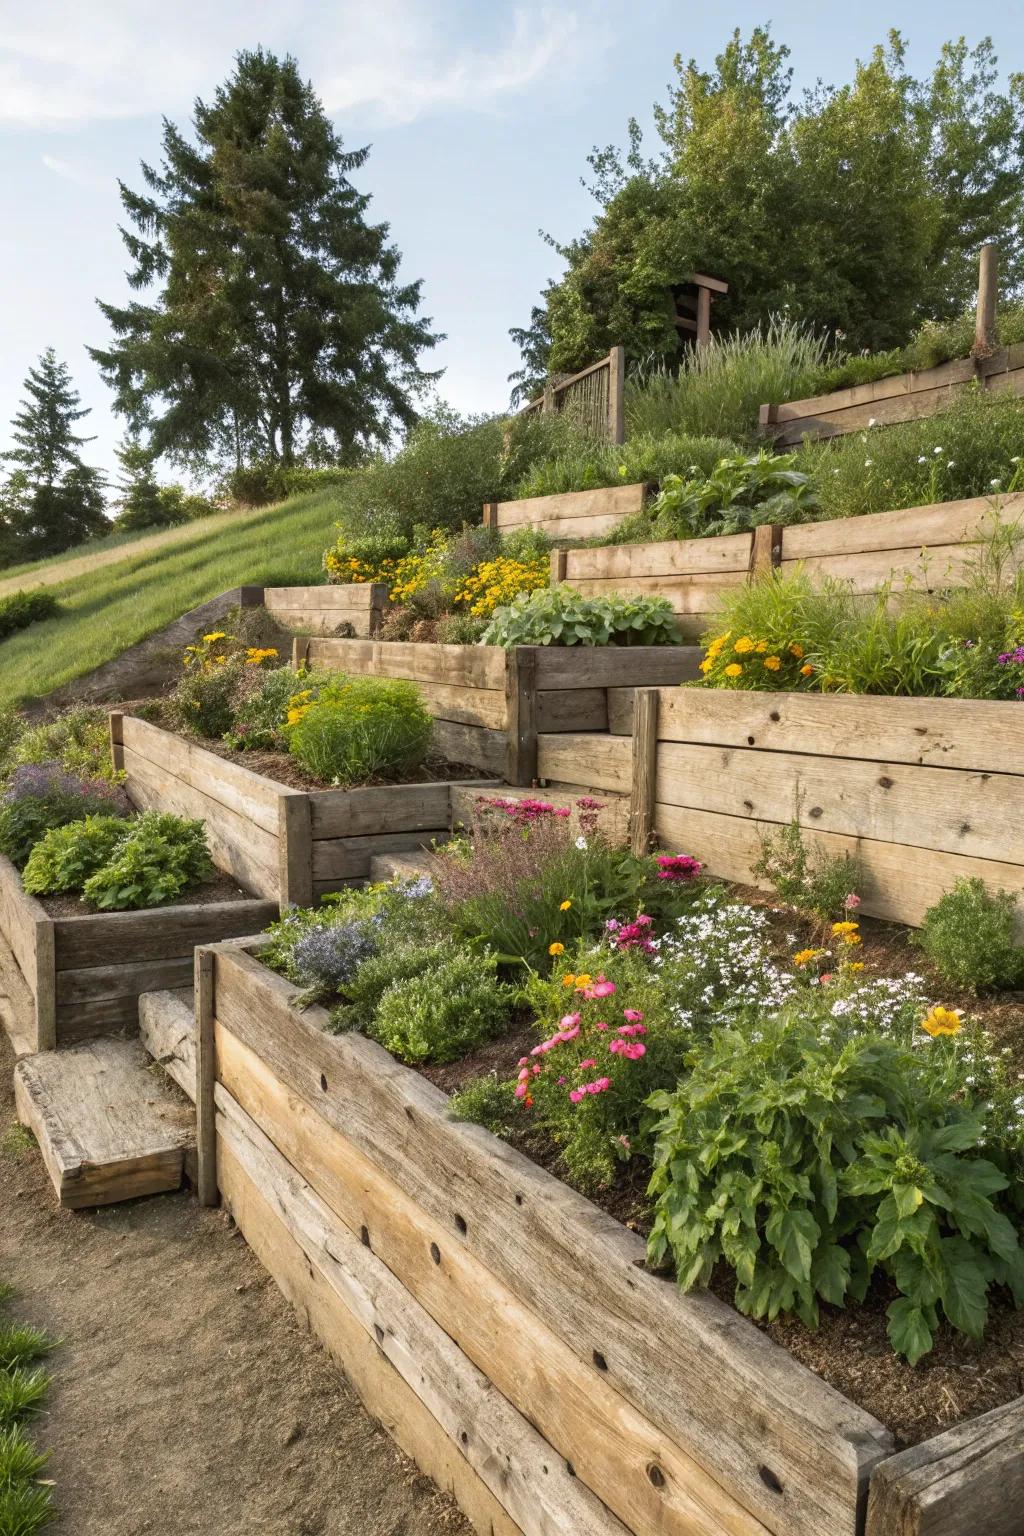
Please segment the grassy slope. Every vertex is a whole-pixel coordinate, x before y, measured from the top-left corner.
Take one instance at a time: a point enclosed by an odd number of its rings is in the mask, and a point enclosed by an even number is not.
[[[35,568],[32,579],[14,583],[29,589],[44,577],[67,610],[58,618],[31,626],[0,644],[0,705],[24,702],[41,696],[110,659],[218,593],[243,584],[284,585],[313,583],[321,579],[322,553],[331,540],[339,509],[336,492],[324,491],[295,497],[280,505],[249,514],[229,514],[187,525],[187,538],[168,541],[165,535],[131,544],[120,559],[111,560],[109,551],[102,551],[83,571],[77,561],[70,571],[61,570],[61,562]]]

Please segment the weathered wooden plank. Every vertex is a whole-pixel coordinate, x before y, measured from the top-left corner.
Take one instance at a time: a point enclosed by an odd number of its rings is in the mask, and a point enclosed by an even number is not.
[[[654,823],[654,810],[656,798],[657,759],[659,707],[659,689],[641,689],[636,691],[632,749],[632,780],[630,841],[633,853],[638,857],[643,857],[649,852]]]
[[[194,1104],[196,1099],[196,1045],[193,987],[147,992],[139,998],[139,1037],[147,1052]]]
[[[625,596],[655,596],[667,598],[675,615],[699,619],[720,607],[725,593],[746,583],[748,573],[728,571],[712,577],[667,576],[582,578],[571,580],[572,587],[583,595],[598,596],[615,593]]]
[[[323,1269],[313,1264],[285,1217],[295,1204],[285,1180],[264,1184],[262,1171],[256,1177],[237,1156],[234,1145],[222,1131],[218,1141],[223,1197],[249,1245],[287,1298],[336,1359],[369,1410],[424,1473],[452,1494],[480,1536],[522,1536],[521,1532],[466,1459],[458,1442],[452,1440],[402,1376],[387,1365],[374,1335],[368,1335],[352,1312],[341,1304]]]
[[[157,809],[203,820],[211,854],[218,867],[231,875],[245,888],[268,898],[279,897],[278,839],[240,813],[207,796],[155,762],[139,757],[126,746],[127,787],[134,803],[142,809]]]
[[[117,964],[130,954],[133,963],[163,960],[176,954],[189,956],[197,945],[259,933],[277,914],[277,904],[270,900],[254,900],[181,905],[132,912],[90,913],[75,917],[54,919],[57,972]]]
[[[1024,1501],[1024,1397],[944,1432],[881,1463],[872,1475],[866,1536],[1020,1536]]]
[[[995,701],[689,689],[660,690],[659,740],[798,753],[998,773],[1024,763],[1024,712],[1014,703]],[[621,727],[629,690],[615,691],[610,710]]]
[[[312,798],[312,835],[314,843],[327,838],[371,835],[380,832],[407,831],[441,826],[447,822],[450,786],[448,782],[360,787],[349,790],[326,790]]]
[[[15,1067],[15,1101],[19,1120],[32,1131],[61,1204],[75,1210],[179,1188],[182,1177],[185,1147],[192,1139],[192,1110],[148,1071],[148,1058],[138,1041],[105,1039],[59,1053],[51,1052],[24,1058]]]
[[[55,1048],[62,1049],[113,1034],[131,1035],[136,1032],[138,998],[124,993],[116,998],[88,999],[61,1005],[56,1009],[55,1030]],[[187,962],[183,962],[183,975],[187,970]]]
[[[309,906],[312,900],[312,852],[311,807],[313,796],[307,793],[295,792],[280,796],[278,803],[278,890],[282,907],[291,906]]]
[[[833,857],[848,853],[857,858],[860,868],[858,888],[865,914],[919,927],[927,910],[960,879],[979,877],[992,889],[1002,887],[1024,898],[1024,866],[987,860],[821,831],[805,822],[802,833],[809,849],[819,849]],[[738,815],[720,814],[657,803],[655,814],[655,829],[658,846],[669,851],[691,853],[703,859],[712,875],[743,883],[756,884],[750,867],[760,852],[759,833],[774,830],[774,824]],[[1024,942],[1024,912],[1018,919],[1018,938]]]
[[[629,1536],[622,1525],[566,1467],[535,1428],[502,1396],[382,1263],[331,1210],[222,1086],[216,1090],[218,1137],[258,1190],[267,1194],[279,1218],[296,1239],[309,1264],[320,1270],[333,1294],[334,1305],[347,1311],[381,1350],[381,1372],[394,1368],[420,1399],[525,1536],[545,1536],[556,1531],[567,1536]]]
[[[537,688],[542,689],[579,689],[616,686],[660,686],[676,684],[699,676],[700,651],[696,646],[602,646],[537,648]]]
[[[591,731],[605,731],[607,727],[607,690],[599,687],[587,689],[562,689],[538,691],[536,695],[536,727],[538,732]]]
[[[19,871],[10,860],[0,854],[0,928],[27,982],[35,994],[37,928],[49,920],[41,903],[24,891]]]
[[[447,821],[447,807],[445,823],[434,828],[388,833],[377,833],[370,836],[319,840],[313,844],[312,868],[314,885],[333,880],[344,881],[369,878],[371,858],[377,854],[400,853],[428,847],[434,841],[443,842],[450,836]]]
[[[628,738],[599,734],[546,733],[538,737],[537,775],[540,779],[627,794],[631,788],[631,744]]]
[[[435,721],[432,738],[435,748],[448,762],[466,765],[500,777],[505,773],[507,737],[504,731],[468,726],[448,721]]]
[[[814,397],[775,404],[776,419],[780,422],[795,421],[805,417],[871,404],[949,385],[969,383],[977,376],[973,359],[953,359],[930,369],[914,370],[851,386]]]
[[[501,728],[505,726],[507,705],[505,692],[493,689],[471,688],[458,684],[450,685],[417,681],[416,685],[429,712],[437,718],[490,728]]]
[[[195,1016],[195,1089],[197,1176],[197,1195],[201,1204],[210,1208],[218,1203],[218,1139],[216,1125],[215,1092],[218,1074],[214,993],[215,983],[215,957],[209,948],[194,951],[193,983]]]
[[[1012,527],[1024,514],[1024,492],[996,498],[980,497],[847,518],[796,525],[783,529],[783,560],[788,561],[876,551],[919,550],[923,546],[941,547],[979,541],[994,523]]]
[[[218,1029],[217,1043],[220,1083],[304,1181],[386,1267],[468,1357],[573,1468],[575,1474],[638,1536],[669,1530],[680,1536],[765,1536],[765,1527],[737,1504],[693,1461],[576,1356],[543,1319],[529,1310],[444,1225],[423,1212],[411,1198],[303,1100],[288,1092],[261,1059],[226,1030]]]
[[[658,802],[772,822],[787,822],[795,816],[820,830],[1014,864],[1024,864],[1024,776],[998,774],[804,754],[661,742],[658,751]]]
[[[182,986],[188,984],[192,961],[191,950],[160,959],[143,962],[132,961],[117,965],[99,965],[77,970],[64,970],[57,973],[56,998],[59,1009],[82,1002],[97,1004],[105,1000],[129,998],[136,1002],[141,992]]]
[[[564,551],[566,558],[565,578],[573,585],[586,578],[626,578],[686,576],[719,576],[725,573],[745,573],[749,569],[752,534],[741,534],[685,540],[673,540],[592,548],[581,548]]]
[[[637,690],[630,687],[610,688],[607,692],[608,722],[607,729],[614,735],[631,735],[635,695]]]
[[[531,784],[537,773],[537,735],[536,702],[538,670],[543,653],[540,647],[518,646],[509,651],[506,674],[505,717],[507,736],[506,778],[510,784]]]
[[[815,415],[785,422],[776,433],[776,441],[780,446],[799,443],[805,434],[819,439],[867,429],[872,423],[882,426],[928,417],[946,409],[967,384],[952,383],[840,410],[831,410]],[[1024,369],[1017,368],[989,378],[986,385],[995,392],[1024,393]]]
[[[576,537],[587,537],[597,530],[590,525],[599,519],[602,525],[610,519],[612,527],[626,516],[642,509],[648,492],[645,482],[496,503],[496,526],[505,531],[526,525],[541,527],[550,532],[549,524],[573,523]]]
[[[327,1036],[321,1009],[301,1015],[291,1006],[297,991],[243,952],[215,950],[217,1021],[264,1059],[281,1082],[351,1141],[435,1220],[452,1224],[468,1248],[575,1351],[772,1531],[789,1536],[854,1536],[870,1469],[891,1447],[891,1438],[877,1422],[822,1383],[711,1294],[684,1295],[642,1269],[643,1241],[481,1128],[449,1121],[445,1095],[361,1035]],[[343,1107],[332,1089],[346,1085]]]
[[[333,634],[341,625],[349,626],[356,637],[371,638],[377,633],[388,599],[387,583],[350,583],[314,587],[266,588],[264,600],[266,608],[285,629],[302,634],[324,636]]]
[[[872,596],[886,583],[892,583],[894,601],[905,592],[941,592],[967,586],[977,568],[978,546],[962,545],[904,551],[890,551],[809,558],[798,565],[812,581],[818,582],[827,577],[846,584],[855,596]],[[797,563],[783,561],[783,573],[796,571]],[[1007,569],[1018,564],[1019,560],[1012,558],[1007,562]]]
[[[288,793],[288,787],[138,718],[129,716],[123,722],[124,747],[133,753],[135,760],[146,759],[173,775],[208,799],[214,800],[274,836],[277,832],[277,801],[281,793]],[[126,787],[131,791],[130,771]]]
[[[366,674],[407,678],[418,683],[432,683],[483,689],[504,690],[506,652],[500,647],[456,645],[425,645],[408,642],[384,642],[312,637],[304,647],[310,666],[332,668],[354,675]]]

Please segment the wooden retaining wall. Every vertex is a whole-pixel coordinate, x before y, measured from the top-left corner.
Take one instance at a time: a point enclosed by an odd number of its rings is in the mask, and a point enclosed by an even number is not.
[[[638,691],[631,778],[634,828],[641,847],[652,837],[659,847],[696,854],[718,877],[751,883],[750,865],[760,854],[760,835],[798,818],[808,844],[834,855],[849,851],[863,870],[858,887],[865,913],[915,926],[957,879],[979,876],[990,886],[1024,895],[1024,712],[1016,703],[690,689]],[[617,745],[618,764],[626,737],[609,737]]]
[[[264,589],[264,605],[281,626],[293,633],[324,635],[345,634],[363,638],[376,636],[388,604],[388,587],[386,583],[352,583]]]
[[[612,531],[625,517],[641,510],[653,487],[645,482],[589,490],[484,504],[483,524],[505,533],[524,527],[532,527],[554,539],[581,539],[602,536]]]
[[[887,425],[927,417],[946,409],[957,395],[977,381],[984,389],[1024,394],[1024,343],[997,349],[989,359],[956,359],[926,370],[908,372],[812,398],[760,406],[760,427],[779,447],[797,444],[805,437],[826,438],[868,429],[869,425]]]
[[[248,889],[281,905],[307,905],[320,895],[368,878],[373,854],[409,852],[449,836],[450,823],[449,782],[300,791],[267,778],[136,717],[111,715],[116,764],[125,770],[125,789],[135,805],[203,819],[214,862]]]
[[[681,682],[698,676],[699,651],[687,646],[620,647],[502,647],[371,642],[333,639],[296,639],[292,664],[332,668],[350,674],[403,678],[416,682],[435,721],[435,743],[446,758],[504,776],[509,784],[529,785],[539,773],[537,753],[540,737],[547,732],[606,732],[608,728],[608,689],[613,686],[651,686]],[[571,776],[565,782],[581,782]]]
[[[0,929],[31,998],[25,1045],[36,1051],[56,1049],[115,1031],[137,1027],[138,999],[142,992],[190,985],[195,946],[258,933],[276,916],[276,904],[258,900],[177,905],[134,912],[92,913],[52,919],[40,902],[25,892],[19,871],[0,855]]]
[[[479,1532],[518,1536],[855,1536],[862,1530],[870,1473],[893,1449],[888,1432],[711,1294],[685,1296],[643,1268],[643,1240],[480,1127],[452,1122],[442,1092],[361,1035],[328,1036],[323,1010],[295,1008],[296,990],[235,945],[197,955],[199,1191],[212,1202],[218,1190],[256,1254],[339,1359],[365,1401],[429,1475],[451,1489]]]

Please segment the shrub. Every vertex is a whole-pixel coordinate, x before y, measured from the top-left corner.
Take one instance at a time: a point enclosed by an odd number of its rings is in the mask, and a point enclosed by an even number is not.
[[[24,889],[32,894],[60,893],[81,890],[88,879],[109,861],[118,845],[130,832],[132,824],[122,818],[95,815],[49,830],[34,846],[25,865],[23,876]]]
[[[696,473],[709,474],[720,459],[737,452],[737,445],[725,437],[706,437],[668,430],[663,432],[635,434],[631,431],[625,443],[619,445],[583,438],[566,446],[556,455],[535,464],[516,486],[513,493],[514,499],[560,494],[621,484],[658,483],[671,474]]]
[[[435,637],[438,644],[448,644],[474,645],[480,643],[488,625],[488,619],[475,617],[470,613],[461,611],[442,616],[437,622]]]
[[[1024,950],[1015,944],[1016,897],[1002,889],[992,894],[980,878],[961,879],[926,912],[918,938],[921,946],[946,981],[976,993],[1017,987],[1024,983]]]
[[[57,762],[19,765],[0,801],[0,851],[20,868],[25,864],[35,844],[50,830],[92,815],[127,815],[130,808],[123,792],[103,781],[87,780],[65,772]]]
[[[63,607],[52,593],[44,589],[29,591],[19,591],[0,599],[0,640],[19,630],[27,627],[32,623],[59,616]]]
[[[218,496],[234,505],[244,507],[257,507],[284,500],[289,493],[284,466],[276,462],[262,460],[246,465],[239,465],[225,476],[218,487]]]
[[[513,989],[497,980],[497,960],[493,954],[456,949],[447,950],[442,946],[435,951],[433,960],[416,974],[390,984],[382,994],[369,1032],[394,1055],[405,1062],[442,1062],[454,1060],[470,1052],[504,1028],[515,996]]]
[[[817,1325],[819,1299],[841,1307],[849,1296],[862,1301],[874,1271],[882,1271],[899,1294],[888,1308],[890,1341],[912,1364],[930,1349],[940,1315],[974,1339],[984,1333],[989,1285],[1010,1284],[1018,1305],[1024,1304],[1024,1262],[1015,1229],[998,1198],[1010,1181],[979,1153],[984,1128],[967,1103],[937,1099],[928,1058],[871,1033],[824,1039],[816,1018],[795,1011],[758,1019],[756,1030],[722,1029],[694,1053],[691,1075],[650,1100],[660,1117],[651,1190],[656,1201],[648,1255],[656,1266],[671,1257],[683,1290],[705,1284],[723,1259],[736,1273],[735,1302],[740,1311],[762,1319],[794,1310],[809,1328]]]
[[[67,771],[91,779],[99,778],[118,783],[120,775],[114,767],[110,747],[108,711],[100,707],[87,705],[73,705],[45,722],[24,727],[11,753],[13,763],[36,763],[56,761]]]
[[[807,849],[799,819],[795,819],[773,832],[759,834],[760,854],[750,868],[754,877],[767,880],[784,903],[823,922],[855,909],[861,903],[856,893],[860,880],[860,868],[855,858],[849,854],[831,855],[821,848]]]
[[[169,813],[146,812],[131,824],[128,834],[118,843],[110,860],[87,879],[83,887],[83,898],[91,905],[101,910],[131,910],[162,905],[175,901],[187,888],[207,877],[213,869],[202,820],[184,820]]]
[[[286,747],[284,731],[291,700],[300,681],[308,687],[316,685],[321,675],[298,674],[288,667],[260,668],[249,666],[237,680],[230,700],[231,726],[222,736],[227,745],[239,750],[277,750]]]
[[[232,726],[236,709],[242,697],[253,691],[253,674],[257,671],[276,667],[280,659],[277,647],[249,644],[224,630],[214,629],[185,649],[183,657],[184,672],[167,698],[166,709],[169,722],[178,729],[196,733],[209,739],[226,736]]]
[[[334,784],[358,784],[375,777],[397,778],[412,772],[422,764],[430,746],[433,721],[415,684],[403,680],[368,677],[352,680],[340,679],[320,689],[317,698],[299,704],[289,712],[288,742],[290,752],[310,774],[324,782]]]
[[[330,582],[337,584],[391,583],[398,563],[410,553],[410,539],[403,535],[373,534],[351,537],[342,532],[334,545],[324,555],[324,566]]]
[[[694,538],[743,532],[763,523],[793,524],[813,518],[818,506],[816,492],[808,476],[796,469],[796,455],[774,457],[763,450],[752,456],[738,455],[721,459],[709,475],[668,476],[650,510],[651,536],[656,539]]]
[[[519,645],[654,645],[682,643],[678,625],[668,599],[661,597],[628,597],[613,593],[603,597],[586,597],[567,585],[521,594],[508,605],[496,611],[482,639],[485,644],[513,647]]]

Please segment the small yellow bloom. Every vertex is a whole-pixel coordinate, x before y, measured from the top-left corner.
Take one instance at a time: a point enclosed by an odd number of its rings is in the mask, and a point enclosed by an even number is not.
[[[959,1033],[962,1028],[962,1016],[960,1010],[951,1010],[939,1005],[935,1005],[930,1010],[922,1022],[922,1027],[931,1037],[946,1036],[954,1036]]]
[[[211,644],[223,639],[226,638],[226,632],[214,632],[209,634],[203,635],[204,643]]]
[[[860,972],[864,970],[864,962],[851,962],[853,961],[847,963],[846,968],[852,972]]]
[[[763,666],[770,671],[779,671],[781,664],[780,658],[775,655],[767,655],[763,661]]]
[[[763,655],[768,651],[768,641],[762,640],[755,645],[755,653]]]
[[[567,899],[560,904],[559,911],[563,912],[569,910],[572,905],[572,901]]]
[[[581,973],[575,977],[575,983],[577,990],[583,990],[591,984],[593,977],[588,973]]]
[[[803,966],[818,958],[824,952],[818,949],[809,948],[799,951],[793,955],[793,963],[798,966]]]
[[[847,920],[833,923],[831,929],[834,935],[843,935],[856,933],[859,926],[858,922]]]
[[[549,955],[554,956],[558,956],[564,953],[565,949],[564,943],[554,942],[549,945],[548,950]]]
[[[755,642],[748,636],[742,636],[734,643],[733,650],[738,654],[746,654],[755,648]]]
[[[705,674],[710,671],[713,665],[713,660],[709,657],[700,663],[700,671]]]
[[[800,674],[803,676],[809,676],[813,674],[814,670],[813,666],[809,664],[806,664],[800,668]]]
[[[574,986],[576,982],[576,977],[570,973],[566,973],[562,978],[562,986]]]
[[[725,667],[724,672],[727,677],[739,677],[742,673],[743,669],[741,664],[737,663],[731,663]]]
[[[804,648],[799,644],[794,642],[789,647],[789,653],[796,658],[802,658],[804,655]]]

